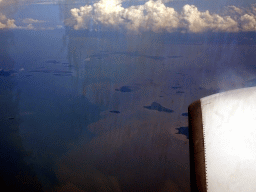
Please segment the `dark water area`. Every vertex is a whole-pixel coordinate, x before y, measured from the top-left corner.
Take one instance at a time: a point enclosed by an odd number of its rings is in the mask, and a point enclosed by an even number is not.
[[[160,112],[164,112],[171,113],[175,111],[172,110],[164,107],[158,103],[154,102],[151,102],[153,103],[149,106],[144,106],[144,108],[151,110],[156,110]]]
[[[188,116],[188,113],[182,113],[182,116]]]
[[[0,178],[4,186],[13,191],[85,191],[190,191],[189,145],[188,118],[187,108],[193,101],[218,92],[256,84],[254,75],[245,70],[251,68],[241,56],[246,53],[253,58],[255,52],[249,47],[232,43],[232,36],[227,36],[227,42],[232,45],[224,44],[224,36],[206,36],[205,41],[209,43],[201,42],[200,36],[179,35],[167,36],[163,34],[145,33],[145,36],[131,36],[120,33],[110,32],[102,33],[72,30],[68,28],[61,30],[32,31],[17,30],[1,32],[0,39],[3,46],[0,50],[0,141],[1,163]],[[213,38],[219,38],[223,45],[215,43]],[[232,63],[238,67],[230,69]],[[10,45],[10,41],[16,42]]]
[[[119,114],[120,112],[121,111],[113,110],[108,112]]]
[[[1,166],[0,175],[1,183],[5,186],[7,190],[20,191],[48,191],[58,185],[59,181],[54,170],[56,159],[68,150],[68,144],[76,141],[82,133],[85,135],[84,140],[90,141],[96,135],[85,129],[88,125],[99,120],[99,114],[102,110],[98,106],[93,104],[82,95],[77,94],[71,79],[57,80],[53,76],[63,76],[63,78],[72,78],[72,72],[62,68],[58,60],[46,60],[48,58],[39,54],[30,58],[27,54],[20,55],[16,52],[12,52],[8,44],[4,44],[9,52],[5,55],[1,57],[5,64],[1,63],[0,80],[0,112],[1,141],[0,145],[1,157]],[[30,35],[17,32],[17,39],[12,39],[20,42],[22,38],[24,42],[33,40]],[[48,54],[54,53],[54,47],[48,50]],[[41,44],[40,47],[45,50],[45,44]],[[33,52],[37,51],[35,47],[41,43],[36,43]],[[15,56],[16,60],[12,61],[12,56]],[[29,46],[24,50],[30,51]],[[66,59],[64,55],[61,59]],[[15,61],[15,65],[11,64]]]
[[[181,128],[176,128],[178,131],[179,132],[175,134],[182,134],[186,136],[188,140],[189,138],[189,128],[187,127],[179,127]]]
[[[169,58],[180,58],[184,56],[182,56],[166,56]]]
[[[38,179],[34,170],[31,166],[27,165],[23,159],[25,156],[30,155],[26,151],[23,146],[22,140],[19,134],[19,125],[22,121],[19,115],[17,106],[20,101],[20,91],[15,90],[14,81],[13,77],[0,77],[0,81],[6,85],[1,84],[0,89],[1,96],[0,105],[0,133],[0,149],[1,153],[0,160],[1,165],[0,172],[0,178],[2,186],[7,190],[20,191],[43,191],[42,186]],[[25,186],[24,184],[24,180],[28,180]]]
[[[60,61],[52,60],[47,60],[46,63],[50,63],[55,64],[60,63]]]
[[[158,61],[156,60],[162,61],[168,58],[180,58],[183,56],[167,56],[165,57],[161,56],[157,56],[145,55],[141,54],[138,52],[116,52],[112,53],[108,53],[111,54],[126,55],[132,57],[142,57],[155,60]],[[99,54],[101,55],[96,55],[97,58],[98,57],[106,57],[109,55],[107,54]],[[95,55],[93,55],[94,56],[95,58]]]
[[[17,72],[13,70],[4,71],[6,70],[2,69],[0,72],[0,76],[4,76],[5,77],[10,76],[15,73]]]
[[[172,87],[172,89],[179,89],[183,87],[178,86],[174,86],[176,87]]]
[[[37,81],[32,77],[34,79],[27,80],[20,77],[15,77],[7,76],[0,79],[5,84],[0,91],[1,95],[1,101],[0,105],[1,111],[0,115],[1,135],[1,167],[0,174],[1,182],[8,190],[21,191],[46,191],[58,185],[59,181],[56,176],[54,169],[55,160],[60,156],[67,151],[66,145],[75,141],[82,133],[87,136],[83,138],[90,141],[95,135],[86,130],[86,126],[91,123],[99,120],[99,114],[101,110],[98,106],[91,104],[86,98],[82,97],[75,98],[71,95],[65,95],[60,92],[53,94],[55,87],[47,86],[47,91],[39,84],[33,84]],[[38,85],[37,89],[34,85]],[[21,82],[25,83],[22,86]]]
[[[125,92],[132,92],[132,91],[131,87],[127,86],[123,86],[119,89],[115,89],[116,91]]]

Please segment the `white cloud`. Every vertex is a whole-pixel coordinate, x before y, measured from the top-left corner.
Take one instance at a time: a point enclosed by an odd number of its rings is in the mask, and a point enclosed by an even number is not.
[[[231,13],[239,13],[237,14],[242,15],[244,12],[244,10],[233,5],[234,6],[228,6],[230,14]]]
[[[113,27],[115,28],[124,27],[129,30],[137,32],[143,30],[152,30],[156,32],[160,31],[164,29],[170,31],[178,27],[178,19],[176,11],[172,8],[167,7],[160,1],[154,1],[150,0],[143,5],[136,6],[132,6],[128,8],[122,8],[120,0],[102,0],[92,5],[88,5],[78,8],[71,9],[72,20],[76,22],[73,29],[79,29],[83,28],[87,29],[91,29],[99,24],[108,27]],[[69,19],[68,24],[72,23]]]
[[[6,16],[1,13],[0,14],[0,20],[3,21],[7,19]]]
[[[61,25],[57,25],[56,28],[58,29],[62,29],[65,28]]]
[[[161,1],[162,3],[175,2],[173,1],[177,2],[178,1],[179,2],[188,1],[190,0],[153,0],[156,1]],[[147,2],[147,0],[136,0],[139,2]],[[122,2],[128,2],[126,1],[130,2],[132,0],[122,0]]]
[[[175,2],[178,1],[178,2],[189,1],[189,0],[161,0],[162,3],[174,2],[175,1]]]
[[[17,28],[17,27],[14,22],[16,21],[12,19],[8,19],[6,24],[5,24],[1,22],[0,23],[0,29],[13,29]]]
[[[56,28],[52,27],[36,27],[32,25],[34,24],[28,24],[27,26],[23,27],[18,27],[19,29],[28,30],[33,30],[37,31],[42,30],[53,30],[59,27],[57,26]]]
[[[80,9],[74,8],[75,9],[71,9],[71,14],[76,22],[77,22],[75,26],[74,24],[74,29],[77,29],[84,28],[88,29],[89,23],[90,20],[92,16],[91,12],[92,10],[92,6],[90,5],[88,6],[80,7]]]
[[[34,0],[34,3],[32,4],[47,5],[54,5],[59,4],[57,5],[62,4],[66,4],[67,2],[67,0],[43,0],[45,1],[39,0]],[[80,3],[84,3],[84,0],[72,0],[71,4],[72,3],[73,4]],[[68,3],[70,3],[69,1]]]
[[[15,20],[13,19],[7,19],[7,17],[1,13],[0,14],[0,29],[13,29],[18,27],[15,25]]]
[[[28,24],[30,25],[27,25],[26,29],[30,30],[34,30],[35,29],[33,25],[32,24]]]
[[[15,21],[14,19],[11,19],[11,15],[13,15],[18,8],[18,5],[22,5],[25,1],[27,2],[31,0],[25,0],[21,1],[17,0],[0,0],[0,29],[13,29],[20,28],[16,26]]]
[[[33,30],[51,30],[54,28],[50,27],[45,28],[41,27],[37,26],[38,27],[33,26],[33,24],[42,23],[46,21],[38,20],[30,18],[23,19],[23,23],[28,24],[25,26],[17,26],[14,19],[12,19],[12,15],[21,7],[26,4],[30,4],[37,1],[38,2],[41,0],[0,0],[0,29],[14,29]],[[47,2],[56,2],[60,0],[58,0],[50,0]]]
[[[32,30],[52,30],[55,28],[51,27],[46,27],[48,28],[40,27],[35,27],[34,28],[33,23],[41,23],[45,21],[41,21],[32,19],[24,19],[23,22],[29,24],[26,26],[18,26],[15,24],[15,20],[13,19],[6,19],[8,18],[4,15],[0,13],[0,29],[15,29]],[[59,28],[58,25],[57,28]]]
[[[250,12],[240,8],[233,6],[228,7],[227,15],[223,15],[211,13],[207,10],[203,12],[193,5],[185,5],[179,14],[174,8],[165,6],[164,2],[171,1],[169,0],[155,0],[157,1],[149,0],[144,5],[132,6],[126,8],[122,7],[122,0],[100,0],[100,1],[91,5],[86,5],[79,8],[75,8],[70,10],[72,18],[66,20],[65,24],[71,26],[76,30],[83,29],[96,30],[100,25],[104,27],[115,29],[123,28],[130,32],[139,33],[145,31],[149,31],[160,32],[165,31],[169,32],[178,31],[197,33],[208,31],[221,32],[256,31],[255,26],[255,21],[256,9],[253,7]]]
[[[17,28],[16,24],[15,26],[15,20],[13,19],[8,19],[7,22],[6,26],[7,24],[7,28],[12,28],[10,29]]]
[[[159,1],[156,2],[152,1],[148,1],[143,5],[136,8],[131,7],[125,10],[125,14],[123,14],[123,17],[131,21],[127,23],[127,28],[131,30],[138,31],[151,30],[155,32],[161,32],[162,30],[166,30],[170,32],[174,30],[179,27],[179,21],[178,14],[173,8],[167,7],[162,3]]]
[[[29,30],[33,30],[37,31],[42,30],[53,30],[57,28],[56,26],[56,28],[52,27],[34,27],[33,24],[30,24],[24,27],[22,26],[23,27],[18,27],[18,29]]]
[[[214,14],[210,14],[209,11],[201,12],[193,5],[185,5],[182,12],[182,16],[181,18],[185,21],[184,28],[188,29],[188,31],[196,33],[199,32],[203,32],[208,30],[217,32],[220,31],[231,32],[235,32],[239,31],[237,22],[234,20],[229,16],[221,17],[220,15]]]
[[[241,26],[243,31],[256,31],[256,17],[253,15],[246,14],[242,16],[241,19]]]
[[[58,2],[51,1],[49,2],[40,2],[34,4],[48,5],[54,4],[58,4]]]
[[[0,29],[2,29],[6,27],[6,25],[0,22]]]
[[[46,21],[31,19],[33,18],[26,18],[25,20],[24,18],[22,22],[25,23],[29,24],[34,23],[42,23]]]
[[[32,2],[36,0],[0,0],[0,4],[1,8],[8,9],[13,11],[17,10],[15,9],[25,4],[31,3]]]

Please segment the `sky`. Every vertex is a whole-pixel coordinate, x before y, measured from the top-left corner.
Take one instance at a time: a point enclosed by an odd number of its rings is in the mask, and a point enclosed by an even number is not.
[[[235,0],[219,1],[175,0],[140,1],[104,0],[97,1],[47,0],[43,1],[31,0],[0,0],[0,29],[40,30],[51,30],[61,28],[67,26],[77,30],[87,29],[96,31],[99,30],[118,30],[122,29],[128,33],[140,34],[146,31],[151,31],[157,33],[165,32],[170,33],[174,32],[185,33],[220,32],[256,32],[256,5],[253,0],[241,1]]]

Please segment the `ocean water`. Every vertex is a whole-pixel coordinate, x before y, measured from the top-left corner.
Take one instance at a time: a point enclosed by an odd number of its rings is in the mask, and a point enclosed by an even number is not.
[[[190,191],[189,176],[189,142],[187,108],[190,103],[205,96],[227,90],[249,86],[253,86],[254,72],[253,66],[246,64],[246,57],[253,57],[254,46],[233,43],[232,38],[227,42],[215,42],[211,38],[202,43],[200,39],[185,37],[176,38],[163,36],[159,38],[153,34],[146,34],[142,36],[133,36],[116,33],[77,32],[72,30],[65,29],[49,31],[1,31],[2,51],[0,55],[2,72],[0,78],[1,114],[1,172],[7,176],[1,179],[11,187],[17,191],[66,191],[71,188],[75,191],[164,191],[168,189],[175,191]]]

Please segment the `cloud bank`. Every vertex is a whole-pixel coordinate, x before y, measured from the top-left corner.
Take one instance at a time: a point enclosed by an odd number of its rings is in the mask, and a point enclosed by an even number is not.
[[[188,5],[183,6],[182,11],[178,13],[174,8],[165,6],[164,1],[156,0],[158,1],[149,0],[143,5],[133,6],[126,8],[122,7],[122,0],[100,0],[100,1],[91,5],[86,5],[79,8],[72,8],[70,11],[72,17],[66,21],[66,25],[71,26],[76,30],[83,29],[96,30],[101,27],[111,29],[125,29],[130,32],[140,33],[145,31],[162,32],[186,32],[199,33],[208,31],[217,32],[241,32],[256,31],[256,8],[252,6],[251,10],[245,10],[234,6],[230,6],[227,8],[226,15],[222,15],[211,13],[207,10],[203,12],[193,5]]]
[[[28,25],[26,26],[17,26],[14,19],[9,19],[4,15],[0,12],[0,30],[3,29],[15,29],[32,30],[54,30],[56,28],[59,29],[64,27],[59,25],[58,25],[54,28],[55,27],[44,27],[38,26],[40,27],[35,27],[33,24],[43,23],[47,21],[38,20],[30,18],[23,19],[22,22]]]
[[[36,23],[42,23],[46,21],[44,21],[36,20],[31,18],[27,18],[22,21],[24,23],[29,25],[25,26],[18,26],[15,24],[15,20],[13,19],[9,19],[4,15],[0,12],[0,30],[3,29],[21,29],[30,30],[34,30],[38,29],[34,27],[33,24]],[[46,30],[51,28],[41,28],[43,27],[39,28],[41,30]]]
[[[34,2],[36,0],[0,0],[0,30],[5,29],[15,29],[34,30],[51,30],[55,29],[52,27],[42,27],[38,26],[36,27],[32,24],[38,24],[46,22],[47,21],[38,20],[31,18],[27,18],[22,20],[22,23],[27,24],[26,26],[22,26],[18,25],[18,26],[14,23],[17,22],[13,19],[11,19],[12,15],[25,4],[30,4]]]
[[[17,26],[15,24],[15,20],[13,19],[7,19],[7,17],[1,13],[0,14],[0,29],[8,28],[10,29],[17,28]]]
[[[45,21],[33,19],[31,18],[25,18],[27,19],[23,19],[23,23],[31,24],[32,23],[44,23]]]
[[[13,29],[18,28],[15,23],[15,20],[13,19],[9,19],[10,15],[12,15],[18,8],[19,1],[17,0],[0,0],[0,30],[3,29]]]

